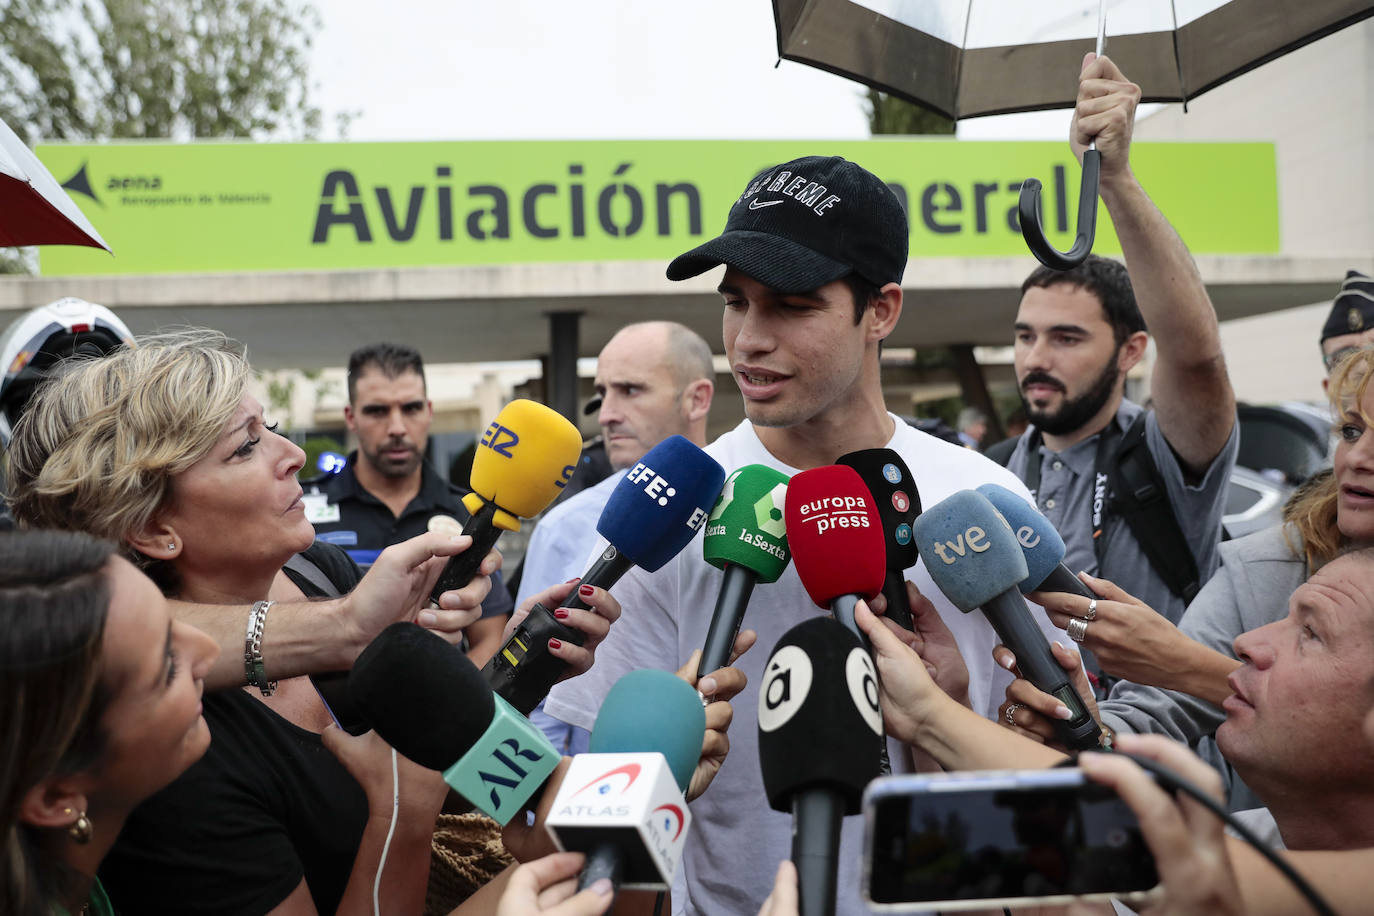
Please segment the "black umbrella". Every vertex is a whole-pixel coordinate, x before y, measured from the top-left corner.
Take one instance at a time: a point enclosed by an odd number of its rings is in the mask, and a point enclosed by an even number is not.
[[[1186,102],[1200,94],[1273,59],[1374,14],[1374,2],[1361,0],[1057,0],[1052,3],[1000,0],[773,0],[779,56],[839,74],[958,119],[977,116],[1070,107],[1075,104],[1077,64],[1094,45],[1104,16],[1111,24],[1110,57],[1142,89],[1142,102]],[[1082,261],[1090,250],[1095,220],[1097,179],[1095,150],[1085,156],[1077,241],[1069,253],[1061,254],[1048,245],[1039,224],[1039,182],[1031,178],[1023,186],[1020,210],[1022,230],[1032,251],[1047,265],[1064,269]]]

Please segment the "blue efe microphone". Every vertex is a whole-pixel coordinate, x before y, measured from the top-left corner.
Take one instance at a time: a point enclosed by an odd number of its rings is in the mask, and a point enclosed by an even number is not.
[[[725,473],[721,465],[684,437],[676,434],[659,443],[630,468],[615,487],[597,523],[597,531],[610,543],[581,579],[581,583],[609,590],[633,565],[654,573],[687,545],[704,523],[724,483]],[[558,621],[548,609],[538,602],[482,671],[493,690],[519,711],[528,716],[563,674],[565,663],[547,651],[550,638],[582,645],[584,633]],[[563,606],[588,609],[575,592]]]
[[[1034,622],[1017,586],[1030,575],[1026,558],[1010,526],[983,494],[965,489],[926,509],[913,526],[929,574],[951,603],[966,613],[980,607],[1003,643],[1015,653],[1022,674],[1038,689],[1055,697],[1071,711],[1069,720],[1055,720],[1056,730],[1065,746],[1081,750],[1098,746],[1101,730],[1052,654],[1046,639]]]
[[[976,488],[977,492],[986,497],[1009,524],[1024,554],[1028,568],[1028,574],[1018,586],[1023,593],[1036,591],[1065,592],[1091,598],[1099,598],[1061,562],[1067,550],[1061,536],[1045,516],[1011,490],[989,482]]]
[[[664,888],[670,885],[685,846],[690,817],[684,797],[698,761],[705,732],[705,715],[698,693],[683,680],[666,671],[643,669],[624,674],[611,688],[601,706],[590,739],[589,752],[574,758],[546,819],[547,828],[560,849],[585,852],[587,858],[579,882],[582,889],[604,876],[616,887]]]

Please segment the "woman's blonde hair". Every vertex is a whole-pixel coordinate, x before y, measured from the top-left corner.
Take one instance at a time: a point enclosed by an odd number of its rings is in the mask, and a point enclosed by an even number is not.
[[[214,445],[242,401],[250,371],[242,346],[217,330],[187,329],[138,339],[133,347],[121,347],[105,357],[73,360],[39,391],[17,425],[9,450],[10,503],[17,522],[27,527],[79,530],[115,541],[138,565],[148,568],[154,561],[130,548],[128,538],[142,533],[169,500],[173,478],[198,462]]]
[[[1304,556],[1310,571],[1315,571],[1341,553],[1350,543],[1338,528],[1339,483],[1331,470],[1314,476],[1295,491],[1284,509],[1284,520],[1301,538],[1301,549],[1289,540],[1294,552]],[[1343,425],[1347,414],[1353,411],[1361,417],[1366,427],[1374,426],[1374,419],[1364,413],[1361,405],[1374,374],[1374,349],[1362,349],[1343,359],[1332,371],[1327,389],[1336,427]]]

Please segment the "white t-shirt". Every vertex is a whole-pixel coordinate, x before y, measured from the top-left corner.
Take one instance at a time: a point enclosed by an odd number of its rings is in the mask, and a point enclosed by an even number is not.
[[[779,861],[790,856],[792,817],[769,808],[760,775],[757,739],[757,691],[765,664],[781,635],[805,618],[830,613],[812,603],[791,564],[778,582],[755,587],[742,626],[758,631],[758,644],[736,663],[749,679],[746,689],[733,700],[734,717],[728,732],[731,752],[709,789],[692,804],[693,822],[673,896],[673,914],[720,916],[756,913],[770,890]],[[548,713],[590,730],[605,693],[623,674],[642,667],[676,671],[704,643],[723,575],[702,558],[702,534],[655,574],[633,569],[612,589],[624,612],[597,651],[594,666],[585,674],[556,685],[545,704]],[[1029,492],[1011,472],[978,453],[920,432],[893,415],[896,429],[888,447],[898,452],[911,470],[923,507],[931,507],[957,491],[992,482],[1030,499]],[[991,653],[999,639],[980,613],[960,613],[937,589],[920,561],[905,574],[932,601],[955,636],[968,668],[972,708],[994,719],[1012,676],[994,663]],[[836,912],[841,916],[866,913],[859,886],[863,824],[860,815],[843,820]],[[728,472],[750,463],[765,464],[792,476],[799,470],[782,464],[765,449],[747,420],[705,449]],[[1038,606],[1030,605],[1034,618],[1050,639],[1064,639]],[[889,740],[889,753],[896,771],[906,757],[899,742]]]

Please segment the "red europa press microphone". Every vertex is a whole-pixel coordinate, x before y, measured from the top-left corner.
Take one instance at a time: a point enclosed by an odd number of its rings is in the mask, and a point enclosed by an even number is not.
[[[854,611],[858,599],[871,600],[881,593],[886,575],[886,547],[880,517],[869,490],[858,473],[848,466],[828,465],[797,473],[789,482],[784,516],[791,557],[804,587],[816,605],[830,609],[837,620],[867,644],[867,640],[856,625]]]

